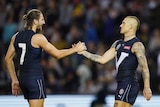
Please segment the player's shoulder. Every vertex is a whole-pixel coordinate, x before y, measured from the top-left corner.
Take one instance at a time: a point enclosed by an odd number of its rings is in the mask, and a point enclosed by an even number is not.
[[[135,42],[132,47],[132,52],[137,52],[135,51],[143,50],[144,52],[145,49],[144,44],[142,42],[138,41],[139,42]]]
[[[134,47],[138,47],[136,48],[140,47],[144,47],[144,44],[140,41],[138,41],[134,43],[133,46]]]
[[[46,38],[43,34],[39,33],[37,33],[33,35],[33,38],[38,39],[45,39]]]
[[[33,41],[42,42],[47,40],[47,39],[43,34],[37,33],[33,35],[32,39]]]
[[[16,37],[19,33],[20,32],[16,32],[12,37],[11,40],[14,41]]]
[[[40,33],[37,33],[32,36],[36,37],[44,37],[44,35]]]
[[[122,41],[122,39],[118,39],[120,40],[116,40],[112,45],[111,48],[116,48],[117,44]]]

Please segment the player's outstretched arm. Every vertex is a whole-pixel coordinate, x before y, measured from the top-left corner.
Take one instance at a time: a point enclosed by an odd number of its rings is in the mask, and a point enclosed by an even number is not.
[[[35,34],[37,35],[33,36],[32,40],[34,44],[31,45],[34,45],[36,47],[40,47],[46,51],[48,53],[54,57],[58,59],[59,59],[72,54],[77,52],[86,50],[86,47],[84,43],[83,42],[79,42],[75,45],[76,46],[68,49],[63,49],[59,50],[49,42],[48,41],[45,37],[44,35],[40,34]]]
[[[101,56],[102,55],[93,54],[87,51],[78,52],[78,54],[80,54],[93,61],[101,64],[104,64],[108,62],[114,58],[115,56],[115,50],[116,52],[115,47],[116,42],[114,42],[112,46],[111,46],[109,50],[108,50]]]
[[[150,100],[152,96],[152,92],[150,88],[150,76],[147,62],[145,54],[145,49],[144,45],[140,42],[136,42],[133,46],[132,50],[133,54],[134,52],[138,60],[138,62],[142,69],[142,75],[144,83],[144,87],[143,94],[146,99],[146,100]]]

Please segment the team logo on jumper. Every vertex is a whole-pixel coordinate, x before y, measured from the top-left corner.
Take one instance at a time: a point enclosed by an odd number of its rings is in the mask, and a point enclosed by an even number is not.
[[[119,92],[120,96],[121,95],[124,93],[124,89],[120,89]]]
[[[124,46],[124,49],[129,50],[130,50],[131,47],[129,46]]]

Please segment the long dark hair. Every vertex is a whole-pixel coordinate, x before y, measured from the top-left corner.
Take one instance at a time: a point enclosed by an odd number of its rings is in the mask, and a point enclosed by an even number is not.
[[[28,13],[24,15],[23,14],[23,19],[25,22],[24,28],[25,27],[27,29],[32,29],[33,23],[34,18],[35,19],[39,19],[40,18],[40,14],[41,14],[43,13],[39,10],[37,9],[33,9],[29,11],[28,12]]]

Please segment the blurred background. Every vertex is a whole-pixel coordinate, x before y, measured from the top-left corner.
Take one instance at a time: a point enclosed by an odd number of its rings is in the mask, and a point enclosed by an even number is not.
[[[122,38],[119,32],[119,27],[124,17],[128,15],[133,15],[137,16],[141,20],[141,24],[140,28],[137,33],[137,37],[142,41],[146,48],[146,53],[150,72],[151,80],[151,87],[154,95],[160,95],[160,18],[160,0],[0,0],[0,95],[11,95],[11,89],[10,85],[11,81],[4,63],[4,57],[9,44],[10,40],[14,33],[23,29],[23,25],[22,16],[29,10],[33,8],[39,9],[43,12],[45,19],[46,23],[43,28],[43,33],[47,38],[55,47],[59,49],[70,48],[73,43],[77,43],[79,41],[84,41],[86,44],[89,52],[95,53],[101,55],[108,49],[115,40]],[[116,73],[115,69],[114,60],[104,65],[99,64],[91,61],[87,59],[82,56],[75,54],[65,58],[58,60],[43,52],[42,60],[42,64],[44,71],[44,75],[46,80],[47,94],[73,94],[102,95],[114,95],[115,90],[117,85],[116,82]],[[142,94],[143,87],[143,83],[141,73],[141,69],[137,68],[138,79],[141,87],[140,94]]]

